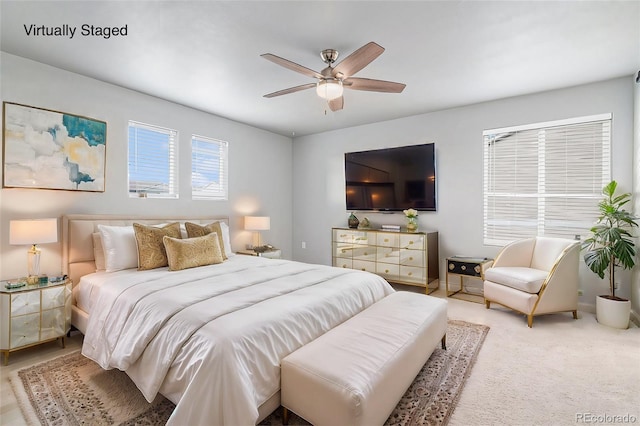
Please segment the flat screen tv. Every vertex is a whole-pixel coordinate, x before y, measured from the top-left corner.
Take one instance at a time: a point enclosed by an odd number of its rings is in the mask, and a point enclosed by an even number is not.
[[[345,153],[346,206],[348,210],[399,211],[410,208],[423,211],[436,211],[436,188],[435,143],[425,144],[356,152]]]

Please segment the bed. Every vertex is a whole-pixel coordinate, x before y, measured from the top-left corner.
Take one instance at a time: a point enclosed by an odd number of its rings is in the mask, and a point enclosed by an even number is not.
[[[63,269],[74,282],[72,324],[85,334],[82,353],[106,369],[118,368],[126,372],[149,402],[153,400],[159,392],[177,405],[167,424],[216,424],[243,425],[256,424],[280,406],[280,359],[338,325],[394,291],[384,279],[366,272],[251,256],[231,254],[228,235],[221,245],[227,259],[220,263],[177,270],[161,267],[140,271],[135,268],[97,271],[101,255],[94,247],[96,235],[109,227],[125,229],[137,224],[161,226],[178,222],[204,225],[220,222],[224,233],[229,220],[224,217],[126,217],[83,215],[72,215],[63,217]]]

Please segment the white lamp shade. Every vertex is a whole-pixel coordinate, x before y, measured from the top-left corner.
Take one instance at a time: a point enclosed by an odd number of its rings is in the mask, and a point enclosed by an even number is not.
[[[245,227],[244,225],[245,230],[256,231],[270,230],[270,217],[256,216],[245,216],[244,221],[245,219]]]
[[[10,221],[9,241],[11,245],[30,245],[37,244],[54,243],[58,241],[58,227],[56,218],[48,219],[22,220],[14,220]]]

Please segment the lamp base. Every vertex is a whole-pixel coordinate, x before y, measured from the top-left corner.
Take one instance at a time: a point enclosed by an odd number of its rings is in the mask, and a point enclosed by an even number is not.
[[[40,260],[41,252],[39,248],[34,244],[31,248],[27,253],[28,269],[28,273],[29,277],[34,276],[37,278],[39,276],[40,266]]]

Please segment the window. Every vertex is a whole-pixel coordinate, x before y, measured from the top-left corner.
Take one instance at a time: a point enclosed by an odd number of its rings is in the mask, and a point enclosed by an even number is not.
[[[484,243],[490,245],[502,245],[518,239],[536,236],[549,236],[573,238],[577,235],[585,237],[598,216],[598,203],[602,197],[602,189],[610,180],[610,150],[611,114],[508,128],[483,131],[484,145]]]
[[[177,149],[177,131],[156,126],[130,121],[128,131],[128,165],[129,197],[178,198]]]
[[[192,189],[192,199],[209,199],[226,200],[228,197],[227,193],[228,185],[228,174],[227,165],[228,143],[203,136],[192,135],[192,171],[191,175]]]

